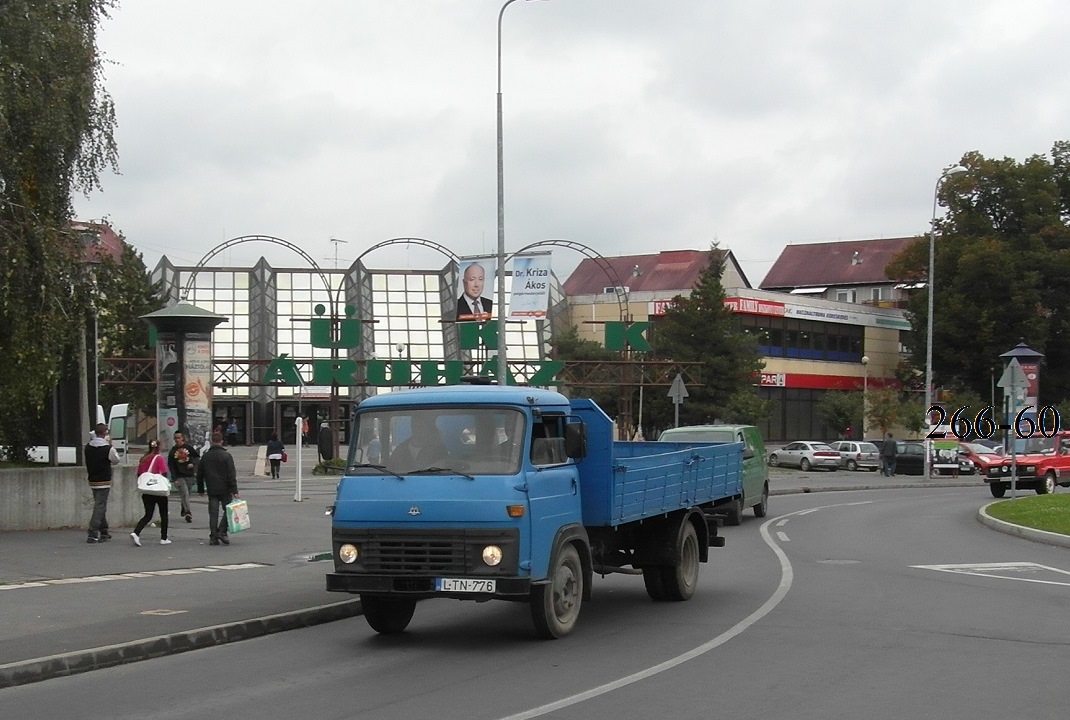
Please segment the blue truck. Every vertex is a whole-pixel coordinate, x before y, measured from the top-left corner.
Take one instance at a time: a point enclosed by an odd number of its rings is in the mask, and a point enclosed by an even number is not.
[[[418,600],[437,597],[479,601],[498,599],[528,602],[537,634],[558,639],[573,631],[583,602],[591,599],[592,577],[612,573],[642,575],[648,595],[655,601],[686,601],[695,593],[700,563],[708,560],[708,548],[724,546],[715,515],[741,495],[743,443],[708,444],[615,442],[612,420],[592,401],[533,387],[458,385],[403,390],[365,399],[355,411],[346,469],[331,507],[333,571],[326,576],[326,590],[359,594],[367,623],[380,634],[402,633],[410,623]]]

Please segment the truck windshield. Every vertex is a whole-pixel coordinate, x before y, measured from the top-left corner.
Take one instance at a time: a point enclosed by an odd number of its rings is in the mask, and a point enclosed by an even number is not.
[[[485,407],[473,408],[456,408],[398,407],[357,413],[348,461],[350,475],[381,474],[382,469],[401,475],[424,471],[447,473],[451,471],[473,475],[516,474],[520,467],[525,427],[525,416],[515,409]]]

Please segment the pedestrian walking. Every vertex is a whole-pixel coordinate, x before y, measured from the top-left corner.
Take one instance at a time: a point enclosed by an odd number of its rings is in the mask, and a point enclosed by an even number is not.
[[[893,437],[892,433],[889,432],[881,447],[880,456],[883,464],[882,471],[885,477],[895,477],[897,453],[897,444]]]
[[[334,440],[333,433],[328,422],[325,421],[321,423],[317,440],[317,447],[321,462],[326,462],[332,460],[334,455]]]
[[[198,462],[201,456],[197,449],[187,443],[184,432],[178,431],[173,435],[175,443],[168,455],[167,462],[172,482],[179,487],[181,502],[181,513],[188,524],[192,522],[190,499],[191,484],[195,479]],[[203,485],[198,490],[202,495],[204,491]]]
[[[285,446],[279,438],[278,433],[273,433],[267,444],[266,449],[267,459],[269,460],[271,477],[277,479],[280,477],[281,464],[283,456],[285,452]]]
[[[103,423],[99,423],[95,426],[94,436],[84,448],[84,459],[87,470],[87,479],[93,495],[93,507],[88,529],[87,543],[92,544],[103,542],[111,539],[106,513],[112,478],[112,466],[119,464],[120,460],[117,452],[107,436],[109,428]]]
[[[223,446],[223,434],[213,433],[212,446],[201,459],[196,470],[198,480],[203,481],[207,488],[209,511],[210,545],[229,545],[226,506],[235,498],[239,497],[234,459]]]
[[[141,543],[140,534],[150,522],[158,507],[160,515],[161,545],[168,545],[172,542],[168,537],[168,496],[152,495],[142,492],[142,498],[144,509],[144,514],[135,527],[134,531],[130,534],[133,544],[140,547]],[[149,444],[147,452],[142,457],[137,468],[138,477],[145,472],[167,475],[168,469],[167,462],[159,451],[159,440],[153,439]]]
[[[226,429],[226,444],[230,446],[235,446],[239,444],[239,432],[237,422],[231,417]]]

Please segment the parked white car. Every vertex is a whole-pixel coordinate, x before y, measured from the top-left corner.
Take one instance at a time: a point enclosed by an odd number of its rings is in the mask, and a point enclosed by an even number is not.
[[[874,443],[862,441],[836,441],[829,445],[840,454],[840,466],[850,471],[860,470],[878,470],[880,466],[879,450]]]
[[[832,471],[837,470],[840,464],[840,453],[824,442],[816,441],[797,441],[788,444],[781,449],[769,454],[769,464],[773,466],[788,466],[797,467],[804,471],[808,471],[813,468],[823,468]]]

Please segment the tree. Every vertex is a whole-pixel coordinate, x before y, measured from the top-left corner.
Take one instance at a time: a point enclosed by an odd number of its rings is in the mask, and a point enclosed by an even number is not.
[[[732,312],[726,306],[722,278],[725,267],[725,255],[714,242],[710,247],[709,261],[689,295],[674,298],[672,306],[653,324],[651,342],[654,358],[684,362],[701,362],[702,386],[689,388],[689,397],[680,407],[680,424],[710,423],[717,420],[752,424],[762,421],[769,413],[769,403],[760,399],[755,386],[757,375],[764,366],[755,339],[735,328]],[[649,416],[661,418],[662,425],[675,415],[668,400],[659,393],[648,402]]]
[[[831,391],[823,394],[818,403],[817,410],[825,425],[841,432],[849,428],[856,428],[861,431],[863,424],[864,399],[862,392],[838,391]]]
[[[1031,348],[1044,353],[1048,372],[1041,375],[1042,404],[1057,405],[1070,397],[1070,376],[1058,371],[1070,360],[1070,141],[1055,142],[1049,158],[1038,154],[1020,163],[1010,158],[993,160],[971,151],[960,160],[968,172],[945,179],[939,190],[940,203],[948,208],[946,217],[937,222],[936,239],[933,352],[934,381],[938,387],[970,389],[978,397],[988,397],[992,367],[999,364],[999,355],[1013,348],[1023,336]],[[885,269],[889,279],[925,280],[928,266],[928,237],[921,237]],[[908,309],[914,331],[909,345],[918,370],[925,369],[928,289],[919,291],[910,298]]]
[[[118,263],[109,257],[96,268],[95,277],[96,292],[93,300],[98,312],[99,352],[102,358],[141,358],[152,357],[154,352],[149,343],[149,326],[140,316],[162,308],[165,304],[160,287],[152,283],[141,254],[124,242],[123,255]],[[131,411],[138,410],[155,415],[156,391],[154,386],[111,386],[104,384],[100,388],[101,405],[106,408],[117,402],[131,403]],[[106,375],[102,375],[101,381],[111,379]]]
[[[56,0],[48,3],[29,0],[8,0],[0,6],[0,345],[4,355],[0,367],[0,387],[5,387],[5,408],[0,420],[0,444],[12,459],[25,459],[25,446],[41,439],[31,437],[32,420],[40,414],[75,351],[85,324],[90,285],[83,265],[84,250],[77,235],[69,232],[72,190],[88,191],[98,186],[98,173],[107,166],[115,167],[114,107],[101,85],[101,59],[96,47],[96,26],[114,4],[111,0]]]

